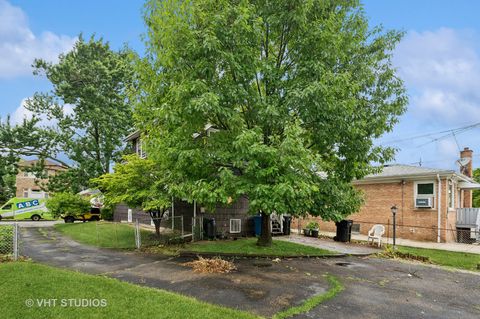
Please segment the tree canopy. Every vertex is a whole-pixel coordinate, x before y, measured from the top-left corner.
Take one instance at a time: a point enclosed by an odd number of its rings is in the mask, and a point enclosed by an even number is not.
[[[6,154],[0,154],[0,206],[11,198],[15,197],[16,191],[15,180],[16,182],[16,175],[18,172],[18,158],[11,153]]]
[[[480,190],[475,190],[471,193],[473,193],[473,207],[480,207]],[[480,168],[476,168],[473,173],[473,177],[476,182],[480,183]]]
[[[266,1],[235,1],[223,0],[167,1],[149,0],[144,8],[147,27],[147,57],[137,63],[139,89],[136,101],[135,117],[139,126],[148,134],[148,155],[155,161],[166,163],[177,193],[186,198],[208,204],[225,203],[240,196],[248,196],[251,213],[261,213],[266,221],[273,212],[301,215],[308,213],[330,220],[338,220],[358,209],[362,199],[349,183],[354,179],[360,178],[373,171],[372,162],[381,164],[392,159],[394,152],[391,148],[374,145],[374,139],[391,130],[404,110],[407,100],[403,83],[397,76],[391,62],[392,52],[403,33],[370,26],[361,5],[354,0]],[[264,229],[265,236],[258,243],[269,245],[269,229]]]
[[[11,152],[18,156],[34,156],[40,159],[49,159],[69,169],[52,178],[49,184],[50,190],[69,190],[75,192],[88,186],[90,178],[109,172],[111,164],[121,158],[122,139],[132,127],[132,108],[128,98],[128,90],[133,82],[132,52],[126,49],[114,52],[106,41],[92,37],[86,41],[81,35],[70,52],[60,55],[58,63],[52,63],[39,59],[34,61],[34,74],[46,76],[54,88],[48,92],[38,92],[26,102],[25,108],[33,113],[32,117],[16,125],[11,125],[9,120],[0,123],[0,152]]]
[[[172,199],[164,177],[166,174],[165,170],[161,169],[157,163],[149,159],[142,159],[135,154],[124,156],[123,162],[115,164],[113,173],[104,174],[92,181],[101,189],[105,196],[105,204],[111,206],[120,203],[124,203],[131,207],[140,207],[144,210],[149,213],[156,227],[157,235],[159,235],[160,223],[166,209],[171,207],[172,203]]]
[[[79,195],[65,192],[60,192],[55,194],[52,198],[48,199],[46,203],[46,206],[49,212],[56,218],[60,217],[60,215],[71,216],[75,216],[84,214],[89,212],[91,206],[89,200],[86,199]]]

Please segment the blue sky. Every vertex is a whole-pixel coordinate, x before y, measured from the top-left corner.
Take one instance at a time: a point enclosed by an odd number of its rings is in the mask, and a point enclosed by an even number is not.
[[[455,134],[443,133],[421,138],[409,138],[428,133],[435,133],[480,122],[480,21],[477,17],[480,10],[480,1],[450,0],[368,0],[363,2],[372,25],[382,24],[386,29],[402,29],[407,33],[395,52],[394,62],[408,89],[410,99],[408,112],[403,116],[393,132],[382,138],[377,142],[398,147],[396,162],[408,164],[421,160],[424,166],[454,168],[459,149],[467,146],[476,151],[473,165],[480,161],[480,127]],[[31,96],[34,92],[47,90],[50,84],[44,79],[32,76],[30,66],[34,57],[41,57],[54,61],[59,53],[69,50],[80,32],[87,36],[94,33],[109,41],[114,48],[120,48],[125,43],[138,52],[144,51],[140,36],[144,30],[141,12],[143,1],[131,0],[89,0],[75,1],[53,0],[32,1],[22,0],[0,0],[0,118],[10,114],[17,121],[25,115],[25,111],[21,106],[23,100]]]

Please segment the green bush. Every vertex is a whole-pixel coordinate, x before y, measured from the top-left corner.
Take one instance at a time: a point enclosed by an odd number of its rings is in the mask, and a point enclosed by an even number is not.
[[[47,200],[46,206],[50,213],[56,218],[60,217],[60,215],[68,216],[72,216],[79,215],[89,212],[91,206],[89,201],[77,194],[69,193],[56,193],[53,197]]]
[[[107,206],[101,209],[101,218],[104,220],[109,221],[113,221],[113,208],[108,206]]]
[[[306,229],[312,230],[316,230],[319,229],[319,223],[317,222],[312,222],[314,221],[310,222],[309,222],[306,227]]]

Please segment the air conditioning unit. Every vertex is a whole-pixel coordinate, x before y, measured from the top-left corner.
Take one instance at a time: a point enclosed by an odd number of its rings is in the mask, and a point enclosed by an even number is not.
[[[415,206],[419,208],[430,208],[434,207],[432,205],[433,201],[432,198],[417,198],[415,201]]]

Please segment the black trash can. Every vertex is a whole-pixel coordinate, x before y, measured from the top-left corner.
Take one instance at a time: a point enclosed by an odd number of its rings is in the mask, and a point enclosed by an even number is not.
[[[334,238],[335,241],[345,242],[349,242],[351,239],[351,229],[353,224],[353,220],[343,220],[339,222],[336,222],[336,235]]]
[[[290,216],[283,216],[283,234],[286,235],[290,235],[291,231],[291,223],[292,217]]]

